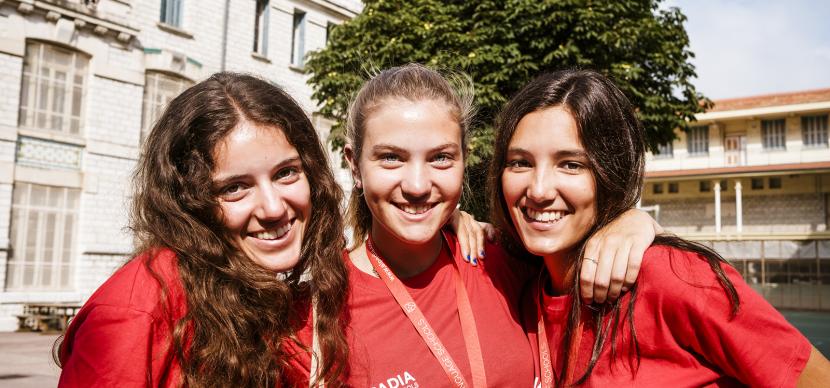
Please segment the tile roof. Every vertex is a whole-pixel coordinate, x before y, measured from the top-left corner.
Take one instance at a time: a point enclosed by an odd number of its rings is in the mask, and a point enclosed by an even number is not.
[[[766,107],[818,102],[826,101],[830,101],[830,88],[801,91],[771,94],[736,98],[713,100],[714,106],[706,112],[717,112]]]

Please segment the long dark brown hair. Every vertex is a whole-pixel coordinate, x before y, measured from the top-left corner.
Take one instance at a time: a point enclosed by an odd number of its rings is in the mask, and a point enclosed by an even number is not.
[[[351,145],[354,161],[359,160],[362,150],[366,122],[374,112],[391,99],[399,98],[411,101],[434,100],[444,102],[459,125],[461,130],[462,150],[466,156],[466,152],[470,122],[474,114],[474,96],[472,82],[469,78],[461,73],[448,72],[444,74],[438,71],[419,64],[412,63],[406,65],[385,69],[376,74],[363,85],[350,105],[347,122],[347,141]],[[355,247],[360,245],[366,237],[371,227],[372,215],[362,195],[362,188],[355,187],[349,201],[346,217],[347,225],[353,230],[352,243]]]
[[[290,353],[283,344],[296,340],[293,326],[304,318],[296,305],[316,300],[317,317],[315,322],[322,358],[319,377],[335,387],[346,363],[347,344],[339,321],[346,301],[347,272],[340,255],[344,245],[340,206],[343,195],[327,163],[327,156],[310,121],[296,102],[279,87],[253,76],[231,73],[217,73],[173,99],[146,139],[134,178],[135,192],[132,205],[131,228],[137,239],[137,252],[146,252],[165,247],[175,252],[187,302],[187,315],[173,325],[173,348],[182,366],[184,387],[273,386],[283,381]],[[223,222],[211,179],[215,146],[233,131],[242,119],[281,132],[298,152],[311,189],[312,210],[303,238],[299,262],[287,276],[281,276],[258,265],[235,245]],[[310,280],[301,282],[301,274],[310,274]]]
[[[562,107],[572,114],[577,124],[579,136],[589,159],[589,167],[596,183],[596,209],[595,222],[577,247],[578,253],[572,263],[574,280],[570,293],[573,298],[563,349],[565,355],[564,370],[568,370],[569,363],[577,361],[566,358],[573,339],[571,335],[579,325],[584,305],[579,295],[579,283],[576,278],[580,272],[586,240],[621,214],[635,206],[641,194],[644,176],[644,155],[645,151],[644,132],[633,108],[626,97],[614,83],[600,73],[586,70],[565,70],[543,75],[530,82],[507,103],[497,121],[494,154],[488,177],[488,192],[494,225],[506,232],[502,234],[503,246],[518,257],[529,257],[513,224],[504,198],[501,177],[506,164],[506,155],[510,141],[520,120],[529,113],[552,107]],[[632,340],[629,345],[636,358],[631,364],[639,364],[640,355],[636,337],[633,312],[636,295],[636,284],[630,291],[631,299],[621,317],[621,300],[594,310],[596,336],[592,356],[584,374],[575,381],[577,385],[587,381],[603,349],[610,338],[613,358],[616,353],[617,331],[623,321],[628,320]],[[729,265],[719,254],[704,245],[669,235],[656,236],[654,244],[671,246],[697,253],[708,262],[731,301],[733,316],[739,307],[739,299],[734,287],[722,270],[721,265]],[[557,385],[565,385],[563,373],[557,376]]]

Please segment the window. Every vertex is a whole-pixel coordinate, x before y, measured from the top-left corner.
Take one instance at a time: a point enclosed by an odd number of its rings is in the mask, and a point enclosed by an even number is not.
[[[184,78],[158,72],[148,72],[146,76],[143,104],[142,127],[142,140],[144,139],[158,119],[169,102],[187,88],[193,85],[192,82]]]
[[[668,184],[668,192],[671,193],[678,193],[679,191],[679,185],[677,182],[673,182]]]
[[[811,147],[828,147],[828,115],[823,115],[821,116],[806,116],[802,117],[802,137],[804,146]]]
[[[764,150],[783,150],[786,148],[785,137],[785,119],[777,119],[775,120],[762,120],[762,141]]]
[[[256,0],[256,12],[254,26],[254,33],[253,52],[260,54],[263,56],[267,56],[268,41],[269,7],[269,0]]]
[[[728,183],[726,180],[722,180],[718,183],[720,183],[720,188],[721,192],[729,191],[728,190]]]
[[[751,181],[751,186],[752,190],[760,190],[764,188],[764,182],[763,178],[752,178]]]
[[[59,187],[53,187],[19,182],[14,184],[10,241],[12,250],[8,265],[6,284],[6,290],[65,290],[71,288],[73,267],[73,248],[76,235],[75,227],[79,205],[79,190]]]
[[[656,194],[662,194],[663,192],[663,185],[660,183],[655,183],[653,186],[653,193]]]
[[[769,188],[772,189],[780,189],[782,186],[782,181],[780,177],[773,177],[769,178]]]
[[[689,128],[687,133],[688,153],[691,155],[704,155],[708,154],[708,126],[696,126]]]
[[[658,145],[657,153],[653,155],[656,158],[671,158],[673,155],[673,147],[672,140],[668,142],[664,143]]]
[[[305,24],[306,14],[296,9],[293,18],[292,41],[291,64],[298,67],[302,67],[304,65],[305,45]]]
[[[177,27],[181,27],[181,22],[182,0],[161,0],[161,10],[160,21],[166,24]]]
[[[40,42],[27,42],[24,60],[20,104],[20,126],[49,130],[71,135],[81,135],[84,89],[89,58],[82,54]]]
[[[699,184],[699,191],[702,192],[710,192],[711,190],[711,182],[709,181],[700,181]]]

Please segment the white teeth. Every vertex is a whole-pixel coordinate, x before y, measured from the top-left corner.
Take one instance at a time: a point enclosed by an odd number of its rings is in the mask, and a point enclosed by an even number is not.
[[[275,240],[280,238],[287,234],[291,227],[292,223],[290,222],[274,230],[270,230],[259,232],[253,235],[256,238],[266,240]]]
[[[538,211],[533,209],[525,208],[525,213],[527,216],[535,221],[542,222],[555,222],[561,219],[565,214],[565,212],[559,211]]]
[[[401,209],[405,212],[411,214],[419,214],[424,213],[429,210],[431,206],[427,204],[419,205],[414,205],[402,204],[398,207]]]

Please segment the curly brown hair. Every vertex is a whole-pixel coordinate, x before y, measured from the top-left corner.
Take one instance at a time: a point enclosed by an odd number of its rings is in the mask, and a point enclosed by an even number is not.
[[[178,254],[178,266],[187,299],[187,315],[173,325],[173,345],[177,358],[182,361],[183,387],[272,386],[283,382],[291,352],[284,345],[291,341],[297,342],[293,327],[304,318],[297,306],[314,300],[317,314],[315,323],[322,359],[316,378],[336,387],[345,366],[348,350],[340,321],[346,301],[347,271],[340,254],[345,245],[340,205],[344,196],[327,163],[327,155],[309,119],[296,102],[280,88],[254,76],[223,72],[193,86],[172,100],[147,137],[134,177],[134,193],[130,226],[137,239],[137,253],[166,247]],[[243,120],[281,130],[291,145],[297,149],[311,189],[312,210],[302,244],[299,262],[290,273],[280,276],[256,264],[235,245],[223,223],[211,178],[214,148]],[[303,274],[311,275],[309,281],[300,280]]]

